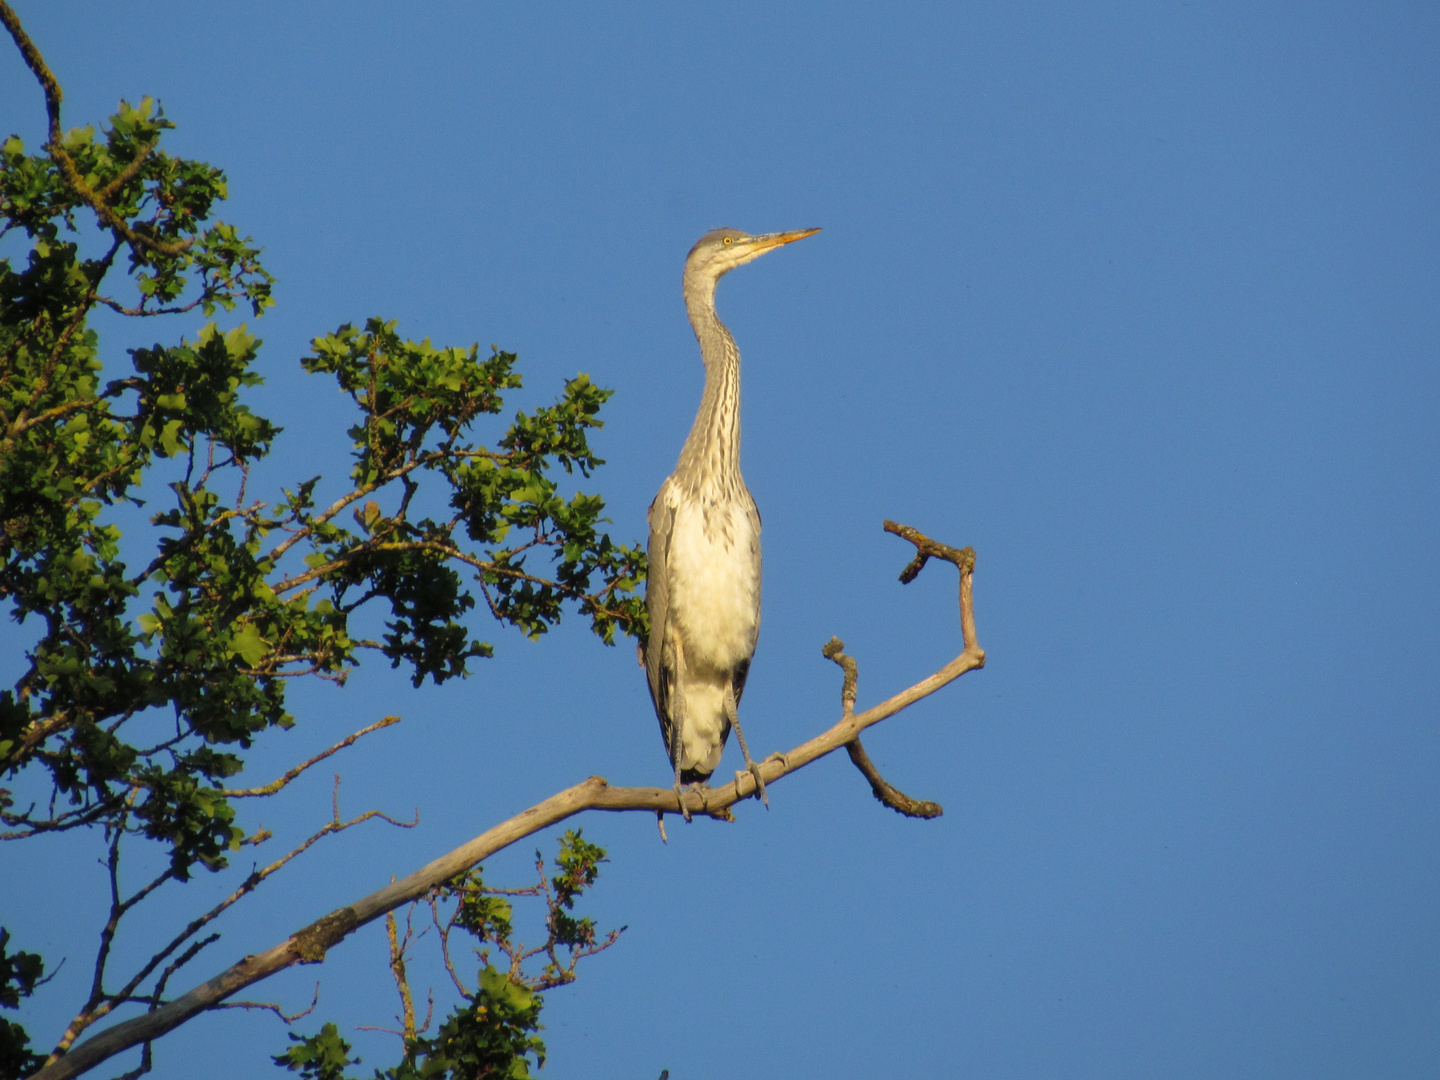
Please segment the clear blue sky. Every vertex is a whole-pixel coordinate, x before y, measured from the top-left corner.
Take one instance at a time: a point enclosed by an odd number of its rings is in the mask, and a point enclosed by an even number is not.
[[[267,384],[254,405],[285,426],[272,483],[345,470],[340,395],[297,367],[309,337],[375,314],[399,319],[405,334],[517,350],[533,403],[579,370],[616,391],[598,444],[615,535],[633,540],[692,420],[702,373],[678,292],[684,252],[709,227],[825,229],[725,279],[718,302],[744,353],[744,473],[765,518],[764,627],[743,710],[752,750],[788,749],[834,722],[840,680],[819,647],[837,633],[859,660],[862,707],[916,681],[958,652],[953,573],[939,565],[904,589],[895,582],[908,548],[879,529],[887,516],[978,551],[977,615],[990,666],[873,732],[869,749],[896,785],[946,807],[939,821],[910,822],[879,806],[843,756],[807,768],[729,826],[673,827],[666,847],[645,815],[586,819],[585,834],[612,852],[591,910],[627,935],[547,1004],[548,1075],[624,1078],[961,1076],[1007,1078],[1423,1077],[1440,1070],[1440,568],[1440,367],[1440,8],[1419,3],[379,4],[15,3],[63,83],[67,125],[101,122],[121,97],[157,96],[178,126],[170,149],[225,167],[233,194],[224,216],[265,245],[279,304],[257,324]],[[388,711],[406,720],[338,761],[345,810],[421,811],[417,830],[355,829],[266,887],[186,986],[587,775],[664,785],[668,768],[633,651],[600,647],[578,624],[534,645],[477,625],[498,653],[464,684],[419,691],[386,670],[294,698],[300,727],[261,746],[250,771],[258,782]],[[103,880],[91,847],[67,839],[4,853],[0,900],[19,943],[69,961],[31,1011],[41,1042],[53,1037],[83,995]],[[254,992],[298,1009],[321,979],[321,1005],[375,1066],[394,1060],[395,1039],[347,1029],[389,1023],[397,1005],[374,926],[312,968],[289,971]],[[158,1045],[157,1077],[257,1077],[286,1040],[273,1017],[203,1017]],[[0,127],[40,142],[42,99],[8,44],[0,53]],[[282,844],[328,817],[328,773],[259,816]],[[104,327],[109,356],[179,329]],[[497,883],[527,876],[525,846],[490,865]],[[222,883],[198,883],[172,910],[192,912]]]

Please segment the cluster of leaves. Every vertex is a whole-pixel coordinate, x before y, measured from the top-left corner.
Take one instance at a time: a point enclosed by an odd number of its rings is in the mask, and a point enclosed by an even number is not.
[[[603,941],[598,938],[594,920],[572,916],[576,899],[597,880],[600,864],[607,861],[604,849],[583,840],[583,830],[569,830],[562,836],[554,865],[559,872],[553,877],[547,877],[543,856],[536,850],[537,884],[520,889],[500,890],[485,887],[478,867],[456,878],[437,893],[437,900],[455,902],[447,927],[443,925],[436,908],[435,920],[448,956],[448,927],[458,927],[475,938],[482,963],[489,964],[491,946],[508,959],[507,973],[512,979],[541,991],[573,981],[578,961],[612,945],[622,931],[612,931]],[[546,909],[546,939],[542,944],[529,948],[515,940],[510,895],[543,899]],[[539,973],[529,973],[530,961],[544,959]]]
[[[280,429],[247,407],[260,342],[242,325],[225,330],[210,321],[188,340],[130,350],[128,364],[102,359],[91,317],[102,308],[133,319],[269,307],[272,283],[251,240],[211,215],[226,195],[225,174],[208,164],[174,157],[158,147],[169,122],[151,100],[121,105],[105,129],[59,130],[59,89],[37,55],[25,54],[46,92],[51,134],[40,153],[29,153],[18,135],[0,143],[0,241],[26,250],[0,259],[0,602],[32,641],[14,685],[0,691],[0,782],[17,777],[42,795],[27,807],[0,786],[0,839],[17,840],[71,828],[103,828],[111,845],[132,834],[162,844],[170,860],[164,879],[185,881],[197,866],[218,871],[245,838],[231,796],[247,750],[265,730],[295,723],[285,705],[288,681],[308,675],[341,683],[368,652],[409,668],[415,685],[468,674],[467,661],[492,653],[463,621],[482,599],[494,618],[534,638],[558,623],[567,604],[580,611],[607,644],[617,631],[642,634],[644,551],[615,543],[601,530],[603,501],[591,493],[562,497],[557,472],[587,476],[601,463],[586,440],[609,393],[577,375],[553,402],[492,431],[493,449],[476,441],[475,426],[504,409],[504,393],[521,386],[513,354],[403,340],[392,323],[377,319],[316,339],[304,369],[333,377],[356,406],[354,470],[322,506],[318,476],[294,484],[269,503],[252,497],[251,470],[270,453]],[[103,948],[92,997],[69,1038],[114,1004],[103,990]],[[377,641],[351,631],[360,608],[379,608],[385,630]],[[147,895],[159,881],[111,907],[116,919]],[[126,526],[149,501],[151,531]]]
[[[352,593],[386,596],[393,618],[382,648],[394,665],[411,664],[416,684],[427,675],[438,680],[461,672],[465,657],[490,654],[488,645],[466,641],[455,618],[475,603],[448,561],[470,567],[491,614],[534,638],[559,623],[565,601],[576,600],[597,635],[610,644],[617,628],[637,632],[644,612],[634,592],[645,571],[641,549],[617,545],[598,528],[604,507],[601,497],[580,492],[562,498],[553,469],[586,475],[603,463],[588,446],[587,431],[603,425],[597,414],[611,392],[595,386],[584,373],[567,382],[556,404],[518,415],[493,449],[467,442],[466,430],[480,416],[501,411],[503,391],[520,386],[514,354],[496,350],[482,360],[478,348],[442,348],[400,339],[393,324],[371,318],[362,332],[349,325],[313,342],[314,353],[302,361],[308,371],[334,375],[361,415],[349,432],[353,447],[352,490],[346,505],[389,485],[399,499],[396,511],[387,514],[371,500],[353,514],[359,534],[329,518],[314,533],[308,573],[286,582],[291,588],[327,574],[343,601]],[[436,478],[448,496],[445,517],[411,517],[412,504],[425,478]],[[556,564],[540,573],[526,563],[538,554]],[[475,544],[486,547],[483,556],[467,553]],[[298,503],[311,497],[303,488]]]
[[[532,1058],[537,1068],[544,1064],[545,1043],[534,1033],[540,1029],[541,996],[491,966],[480,971],[478,990],[443,1022],[433,1038],[419,1038],[408,1044],[403,1058],[396,1066],[374,1073],[375,1080],[525,1080],[531,1076],[530,1065]],[[360,1057],[350,1057],[352,1046],[340,1036],[336,1024],[327,1022],[314,1036],[289,1035],[295,1045],[273,1059],[276,1064],[300,1073],[306,1080],[346,1080],[345,1067],[361,1063]]]
[[[501,890],[485,887],[479,867],[467,872],[433,894],[429,902],[444,961],[459,994],[459,1002],[433,1035],[427,1038],[407,1014],[401,1063],[383,1072],[375,1070],[375,1080],[482,1080],[489,1077],[526,1080],[532,1061],[538,1069],[545,1061],[545,1046],[538,1034],[543,991],[574,980],[576,962],[612,945],[624,928],[599,939],[592,919],[571,915],[576,900],[596,879],[606,852],[583,839],[579,831],[565,832],[554,865],[558,873],[547,879],[543,855],[536,853],[539,884],[521,889]],[[294,1045],[273,1060],[310,1080],[345,1080],[345,1067],[360,1063],[333,1023],[326,1023],[315,1036],[289,1035]],[[530,949],[515,939],[510,896],[542,897],[546,906],[546,942]],[[471,989],[456,971],[451,935],[458,930],[469,936],[478,971]],[[403,954],[412,939],[408,929],[404,942],[392,943],[392,962],[404,1001],[411,1001]],[[509,963],[500,968],[491,962],[493,953],[502,954]],[[532,970],[531,959],[541,962],[540,970]]]
[[[15,814],[0,802],[9,838],[113,818],[131,793],[137,819],[150,835],[172,839],[176,865],[182,869],[198,858],[214,861],[233,835],[228,814],[199,790],[238,769],[238,761],[202,745],[256,730],[255,711],[235,699],[264,697],[266,687],[214,686],[202,663],[181,672],[175,663],[178,641],[153,651],[132,610],[144,590],[159,586],[165,559],[134,575],[120,558],[121,532],[107,512],[121,503],[140,504],[136,492],[155,460],[190,453],[202,443],[239,463],[265,453],[276,431],[238,401],[239,390],[260,380],[249,368],[255,342],[242,332],[221,335],[209,326],[193,345],[136,351],[131,374],[102,384],[97,336],[86,321],[98,305],[141,316],[234,307],[244,301],[258,315],[270,302],[271,279],[256,261],[259,252],[223,223],[207,224],[212,205],[227,193],[221,171],[155,149],[169,123],[148,99],[135,108],[123,103],[101,141],[90,127],[70,132],[48,155],[28,156],[17,136],[0,146],[0,233],[22,228],[31,248],[22,269],[0,258],[0,592],[14,619],[42,624],[22,678],[0,695],[0,760],[8,774],[41,763],[70,810]],[[129,746],[118,730],[136,715],[167,704],[189,719],[202,744],[183,750],[178,739],[161,749]],[[77,219],[88,203],[65,176],[77,172],[86,192],[125,219],[128,236],[113,228],[85,236]],[[129,280],[139,298],[131,304],[106,292],[120,251],[129,254]],[[215,653],[216,644],[192,633],[192,647]],[[84,256],[81,241],[96,245],[98,256]]]
[[[10,936],[4,928],[0,928],[0,1008],[17,1009],[21,999],[31,995],[41,980],[44,967],[42,958],[37,954],[20,951],[12,953],[6,951]],[[44,1059],[29,1049],[29,1037],[22,1025],[0,1018],[0,1077],[25,1076],[39,1068]]]

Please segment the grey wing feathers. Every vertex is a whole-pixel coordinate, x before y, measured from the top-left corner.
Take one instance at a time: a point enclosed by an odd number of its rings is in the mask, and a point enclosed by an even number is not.
[[[670,711],[670,698],[675,675],[671,664],[666,663],[666,622],[668,606],[668,575],[667,558],[669,541],[673,525],[673,511],[666,501],[668,482],[653,501],[647,516],[649,525],[646,605],[649,614],[650,630],[645,649],[645,663],[650,691],[665,743],[673,751]]]
[[[751,554],[758,568],[761,561],[761,550],[759,540],[761,521],[758,508],[746,489],[744,493],[748,506],[748,513],[753,516],[754,528]],[[738,705],[742,697],[752,660],[748,658],[737,665],[731,676],[735,700]]]

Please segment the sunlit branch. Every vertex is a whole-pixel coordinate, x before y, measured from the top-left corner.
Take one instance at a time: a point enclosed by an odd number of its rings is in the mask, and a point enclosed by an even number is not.
[[[845,746],[850,760],[871,784],[872,792],[880,802],[906,816],[922,818],[934,818],[942,815],[943,810],[938,803],[913,799],[887,782],[869,757],[858,736]],[[822,655],[840,665],[844,672],[841,697],[843,713],[847,716],[852,715],[857,694],[858,672],[857,662],[843,652],[844,644],[838,637],[834,637],[822,648]]]
[[[224,792],[229,798],[262,797],[274,795],[310,768],[341,750],[350,746],[365,735],[400,722],[401,718],[397,716],[387,716],[382,719],[354,733],[328,749],[289,770],[279,778],[266,785],[254,788],[231,790]]]

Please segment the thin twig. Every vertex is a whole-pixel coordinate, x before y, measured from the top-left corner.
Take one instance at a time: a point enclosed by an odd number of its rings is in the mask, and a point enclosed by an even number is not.
[[[260,787],[226,791],[226,796],[232,798],[273,796],[311,767],[341,750],[354,744],[357,740],[370,733],[400,722],[401,717],[391,715],[354,733],[330,748],[289,770],[279,778],[269,784]]]
[[[311,1005],[302,1011],[292,1014],[285,1013],[278,1004],[246,1001],[218,1003],[212,1009],[238,1009],[268,1011],[272,1012],[287,1024],[291,1024],[313,1012],[318,1005],[318,997],[320,985],[317,980]]]
[[[427,898],[432,915],[432,919],[439,937],[444,965],[453,983],[461,995],[468,998],[472,995],[459,977],[454,967],[449,949],[449,934],[459,913],[459,906],[449,920],[441,921],[437,893],[432,890]]]
[[[409,823],[397,820],[377,810],[371,810],[349,821],[341,821],[338,805],[339,777],[337,773],[332,797],[332,820],[290,852],[262,870],[253,871],[237,889],[209,911],[193,920],[165,946],[154,954],[118,993],[94,995],[84,1011],[73,1020],[49,1057],[46,1067],[71,1060],[69,1048],[86,1029],[111,1012],[116,1005],[132,999],[138,987],[164,960],[202,928],[255,889],[263,881],[326,836],[343,831],[373,818],[379,818],[397,827],[412,828],[418,825],[418,810],[415,821]],[[182,957],[168,968],[162,976],[161,986],[175,970],[219,935],[213,935],[200,943],[191,945]],[[99,990],[103,969],[103,960],[97,960],[95,990]],[[112,888],[112,896],[118,897],[118,885]],[[154,1016],[167,1005],[148,1014]]]
[[[192,943],[182,955],[165,968],[157,982],[155,987],[150,997],[151,1008],[159,1007],[165,989],[171,976],[188,963],[206,947],[220,939],[221,935],[217,933],[213,933],[204,938]]]
[[[837,637],[833,636],[822,649],[822,656],[831,660],[841,667],[844,673],[841,696],[843,716],[852,716],[858,688],[858,666],[856,661],[843,653],[844,643]]]
[[[149,1072],[153,1068],[152,1045],[151,1041],[146,1041],[143,1046],[140,1064],[135,1068],[117,1076],[113,1080],[137,1080],[141,1076]]]

